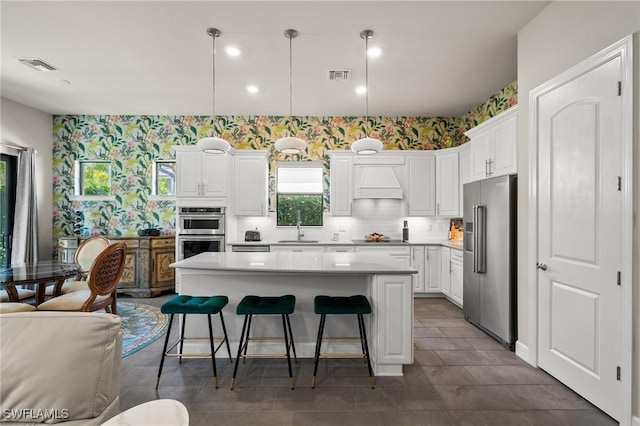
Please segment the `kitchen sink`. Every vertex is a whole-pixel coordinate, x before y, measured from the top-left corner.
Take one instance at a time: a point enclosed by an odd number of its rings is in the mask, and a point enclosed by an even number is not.
[[[312,243],[319,243],[319,241],[315,240],[281,240],[277,242],[280,243],[301,243],[305,244]]]

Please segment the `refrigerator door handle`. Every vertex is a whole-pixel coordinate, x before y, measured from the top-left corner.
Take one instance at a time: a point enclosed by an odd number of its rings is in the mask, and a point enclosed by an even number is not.
[[[473,226],[472,241],[473,259],[473,263],[472,272],[476,273],[477,271],[477,215],[477,206],[473,206]]]
[[[476,273],[485,273],[485,266],[484,262],[485,256],[484,252],[485,242],[485,230],[486,210],[484,206],[476,206],[476,222],[474,230],[476,235],[476,245],[475,249],[476,263]]]

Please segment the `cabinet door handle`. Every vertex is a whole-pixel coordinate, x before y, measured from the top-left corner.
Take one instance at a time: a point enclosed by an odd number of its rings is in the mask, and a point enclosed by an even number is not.
[[[489,159],[485,160],[485,177],[488,177],[489,175],[488,168],[488,164],[489,160],[487,160]]]
[[[262,202],[261,205],[261,215],[264,215],[264,202]]]
[[[492,170],[492,166],[493,162],[492,159],[489,159],[488,161],[489,171],[488,176],[491,177],[493,173]]]
[[[439,215],[440,210],[439,205],[439,201],[436,205],[436,215]]]

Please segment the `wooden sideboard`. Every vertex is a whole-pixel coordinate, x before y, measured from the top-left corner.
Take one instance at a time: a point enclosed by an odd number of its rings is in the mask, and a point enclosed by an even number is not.
[[[105,236],[112,241],[123,241],[127,246],[127,253],[124,271],[118,287],[118,291],[135,297],[152,297],[166,290],[175,290],[175,271],[168,266],[175,261],[175,236],[141,237]],[[64,262],[73,262],[75,251],[82,240],[89,238],[87,235],[79,237],[63,237],[58,240],[58,259]]]

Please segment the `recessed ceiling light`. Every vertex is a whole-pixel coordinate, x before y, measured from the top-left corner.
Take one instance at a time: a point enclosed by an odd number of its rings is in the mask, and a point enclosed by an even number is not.
[[[250,85],[246,87],[246,89],[249,93],[253,94],[258,93],[259,89],[257,86],[253,85]]]
[[[228,55],[234,57],[239,56],[241,53],[240,49],[234,46],[230,45],[229,45],[225,47],[225,51],[227,54]]]
[[[367,53],[370,58],[374,58],[379,57],[382,53],[382,51],[380,47],[372,47],[370,48],[369,48]]]
[[[366,87],[367,86],[359,86],[354,90],[359,94],[365,94],[367,90]]]
[[[38,71],[47,71],[45,72],[54,71],[58,71],[58,69],[39,58],[18,58],[18,61],[25,65],[26,65]]]

